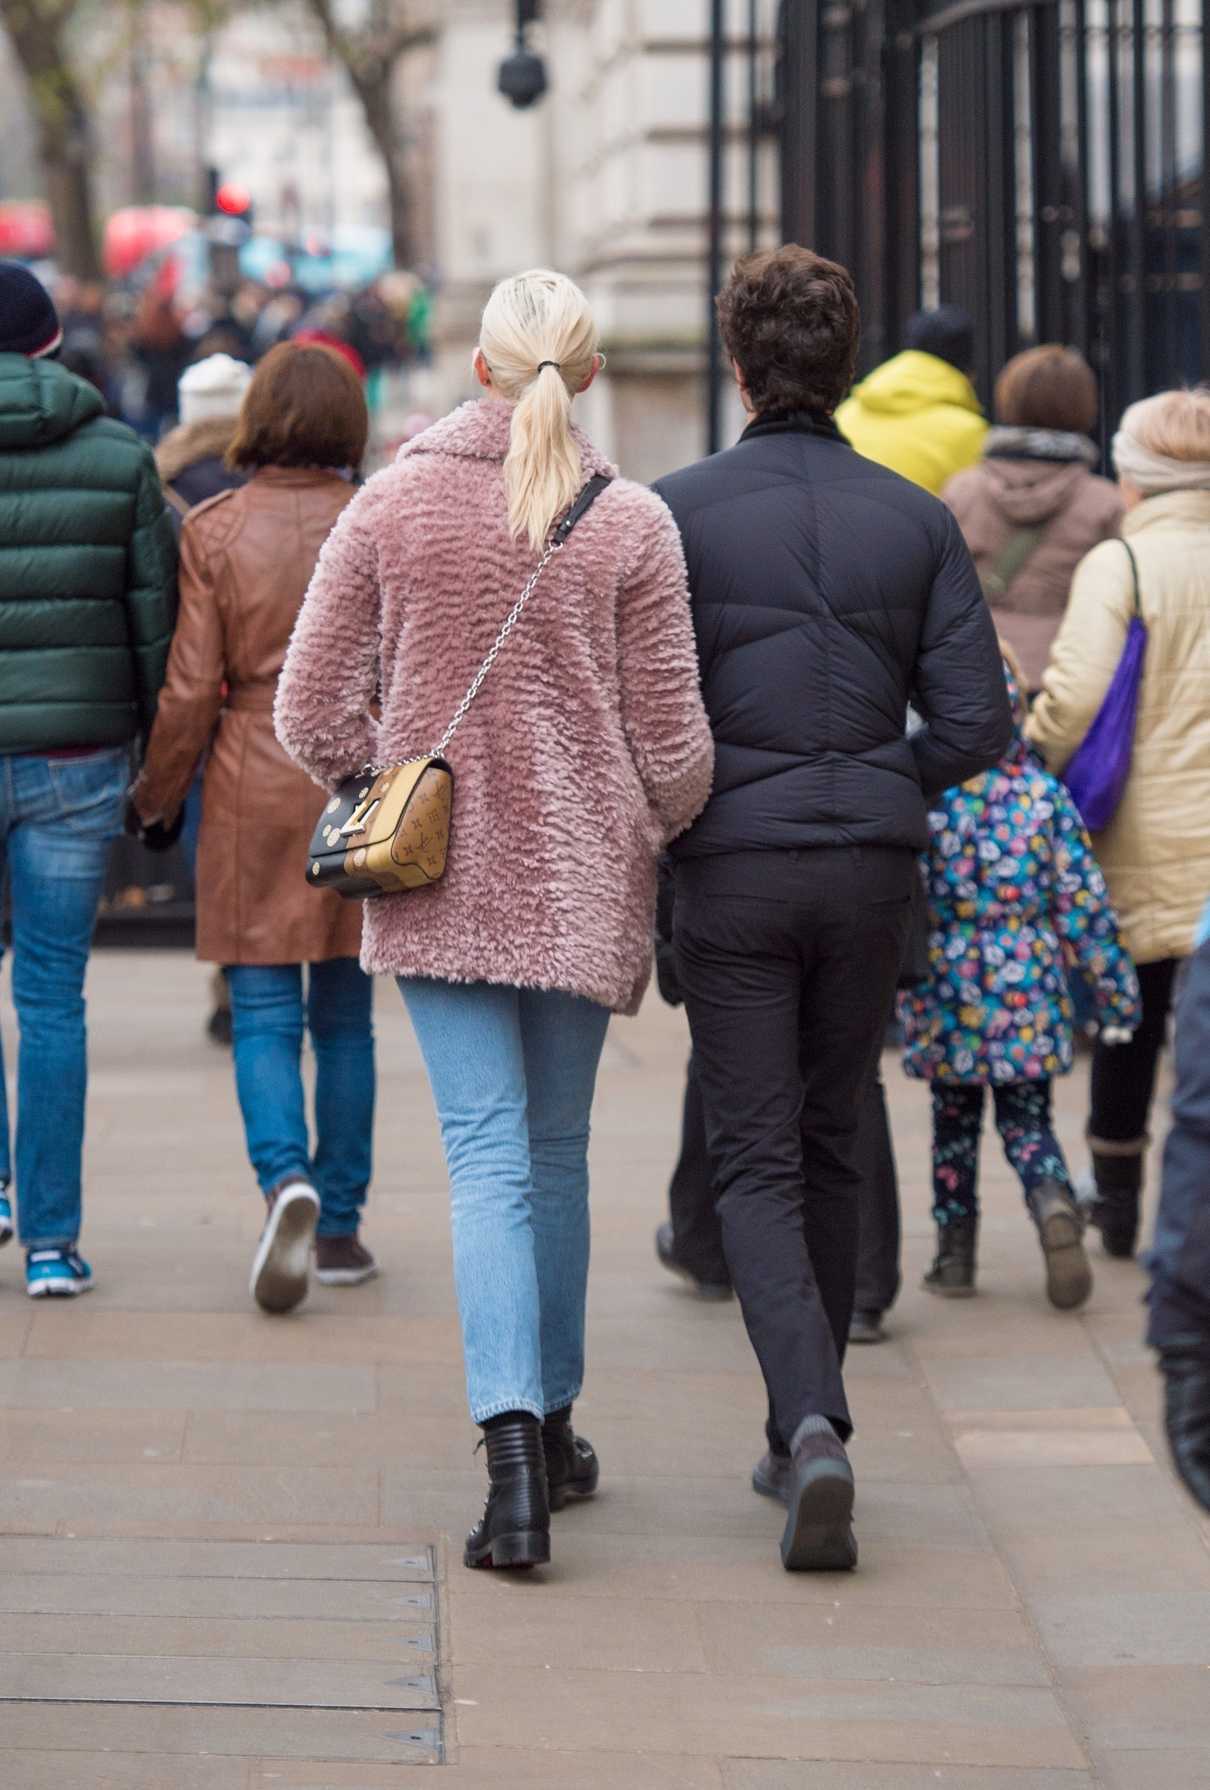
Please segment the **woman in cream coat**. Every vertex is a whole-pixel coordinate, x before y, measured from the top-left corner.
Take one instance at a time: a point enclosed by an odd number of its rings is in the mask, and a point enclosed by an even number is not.
[[[1210,889],[1210,390],[1166,392],[1128,408],[1114,443],[1114,460],[1127,511],[1122,530],[1124,541],[1098,545],[1078,567],[1068,609],[1026,731],[1053,771],[1062,771],[1080,744],[1104,699],[1123,650],[1134,603],[1134,579],[1129,548],[1137,561],[1141,607],[1148,639],[1130,775],[1116,817],[1093,841],[1139,972],[1145,1017],[1129,1044],[1096,1046],[1088,1133],[1097,1192],[1092,1215],[1110,1255],[1130,1256],[1135,1248],[1149,1116],[1177,970],[1193,948],[1198,918]]]

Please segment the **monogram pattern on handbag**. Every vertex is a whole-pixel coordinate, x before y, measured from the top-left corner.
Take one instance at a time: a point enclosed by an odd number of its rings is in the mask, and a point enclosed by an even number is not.
[[[411,864],[423,872],[429,882],[436,882],[444,872],[449,838],[452,804],[452,780],[426,769],[392,843],[391,854],[394,863],[400,866]]]

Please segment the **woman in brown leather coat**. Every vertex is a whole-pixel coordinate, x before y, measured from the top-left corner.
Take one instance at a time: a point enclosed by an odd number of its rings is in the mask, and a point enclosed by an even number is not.
[[[313,784],[287,757],[274,737],[272,706],[285,651],[320,549],[355,489],[350,476],[363,457],[369,424],[361,386],[352,370],[328,349],[285,344],[264,357],[246,396],[228,461],[251,475],[245,485],[203,503],[186,519],[181,536],[180,613],[167,676],[135,801],[144,822],[173,819],[208,744],[197,876],[198,956],[226,967],[231,989],[236,1080],[249,1154],[270,1211],[253,1265],[251,1293],[266,1311],[292,1310],[306,1294],[312,1244],[320,1281],[355,1285],[376,1271],[357,1233],[370,1176],[375,1080],[370,981],[358,966],[362,913],[336,895],[307,889],[303,872],[319,799]],[[310,1144],[300,1063],[304,1031],[309,1029],[316,1059],[316,1147]]]

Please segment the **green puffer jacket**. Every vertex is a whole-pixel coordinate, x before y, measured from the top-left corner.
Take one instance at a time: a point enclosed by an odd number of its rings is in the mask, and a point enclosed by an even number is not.
[[[103,403],[95,389],[54,362],[0,352],[0,753],[32,753],[61,747],[121,744],[149,731],[166,668],[175,612],[175,544],[152,454],[126,426],[103,416]]]

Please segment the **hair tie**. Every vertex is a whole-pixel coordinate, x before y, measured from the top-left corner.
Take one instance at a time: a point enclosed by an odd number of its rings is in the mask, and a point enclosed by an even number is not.
[[[553,360],[548,359],[539,362],[537,369],[538,372],[549,366],[561,371],[561,364]]]

